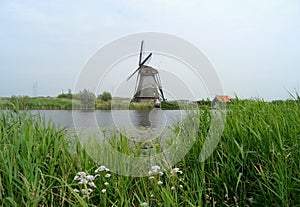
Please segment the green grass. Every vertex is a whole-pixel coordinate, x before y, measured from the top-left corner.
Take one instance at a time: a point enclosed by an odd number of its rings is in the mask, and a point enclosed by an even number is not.
[[[49,97],[43,97],[31,98],[26,96],[24,97],[0,98],[0,108],[5,109],[13,109],[15,103],[17,102],[21,110],[60,110],[85,109],[81,104],[80,100],[76,99],[57,98]],[[143,103],[135,103],[123,102],[115,99],[112,105],[110,101],[103,101],[96,98],[94,108],[90,109],[103,110],[128,110],[126,109],[135,110],[150,110],[154,108],[153,104]]]
[[[15,102],[18,102],[19,108],[23,110],[59,110],[86,109],[82,105],[80,100],[76,96],[72,99],[68,98],[40,97],[31,98],[27,96],[14,96],[10,98],[0,97],[0,108],[5,109],[12,109]],[[150,103],[130,103],[130,99],[126,98],[121,98],[117,97],[112,100],[107,101],[103,101],[99,99],[95,99],[94,108],[90,109],[103,110],[150,110],[154,108],[154,105]],[[161,103],[161,109],[166,110],[177,110],[187,107],[185,106],[189,105],[181,101],[177,102],[178,101],[165,101]]]
[[[26,97],[20,97],[4,98],[0,98],[0,108],[7,109],[11,109],[14,107],[14,103],[18,103],[20,109],[25,110],[71,110],[72,108],[72,100],[70,99],[56,98],[49,97],[49,98],[45,97],[31,98],[24,96]],[[76,108],[76,106],[80,107],[80,102],[76,100],[74,105]]]
[[[300,206],[300,100],[270,103],[259,100],[242,101],[238,99],[228,107],[225,129],[214,153],[204,162],[198,162],[199,155],[209,130],[211,113],[209,109],[202,110],[199,115],[200,125],[200,130],[197,135],[189,133],[189,125],[184,125],[182,137],[177,141],[196,140],[192,148],[177,165],[184,174],[177,173],[174,177],[168,170],[163,176],[155,175],[152,180],[147,177],[137,178],[123,176],[112,173],[110,178],[105,177],[106,172],[100,172],[98,177],[94,180],[96,186],[87,198],[82,198],[82,194],[75,193],[73,189],[86,189],[88,185],[80,185],[72,179],[80,170],[95,176],[95,171],[99,166],[88,155],[77,141],[71,140],[71,135],[64,130],[44,121],[41,117],[18,112],[18,107],[14,106],[14,111],[0,112],[0,206],[138,206],[145,202],[152,206]],[[126,140],[122,139],[110,142],[121,152],[127,154],[133,153],[131,146]],[[174,130],[179,130],[180,125],[176,125]],[[158,185],[158,180],[162,181],[162,185]],[[106,193],[101,193],[102,189],[106,189]],[[140,155],[135,151],[135,156]],[[106,181],[109,185],[105,186]]]
[[[202,179],[206,186],[207,192],[212,199],[218,203],[229,204],[233,205],[237,201],[240,206],[250,205],[250,201],[254,201],[253,205],[276,206],[291,206],[300,205],[299,194],[300,196],[300,182],[299,178],[300,174],[300,150],[299,146],[300,142],[300,107],[299,102],[293,101],[284,102],[278,105],[261,101],[237,101],[228,109],[226,126],[221,139],[213,155],[205,162],[203,167],[205,172]],[[207,135],[204,133],[192,149],[187,157],[199,154],[198,146],[201,146],[201,138],[203,139]],[[197,173],[201,174],[202,170]]]
[[[111,101],[104,101],[97,99],[95,103],[95,109],[106,110],[150,110],[154,108],[153,104],[147,103],[134,103],[129,100],[121,101],[123,100],[114,99]]]

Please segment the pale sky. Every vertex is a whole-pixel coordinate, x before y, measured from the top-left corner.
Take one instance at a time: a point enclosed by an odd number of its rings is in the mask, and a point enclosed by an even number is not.
[[[0,96],[23,95],[34,95],[33,85],[37,86],[36,92],[38,96],[54,96],[73,87],[80,72],[89,59],[102,47],[119,38],[139,32],[159,32],[172,34],[189,41],[205,54],[214,66],[222,82],[225,94],[232,96],[236,95],[242,98],[263,98],[267,100],[290,98],[288,92],[300,91],[300,1],[296,0],[192,0],[187,1],[171,0],[152,0],[145,1],[133,0],[75,1],[42,1],[26,0],[22,1],[6,0],[0,0]],[[113,85],[107,85],[107,90],[112,90]],[[130,66],[133,72],[136,65]],[[198,98],[206,98],[205,94]],[[163,85],[167,81],[162,79]]]

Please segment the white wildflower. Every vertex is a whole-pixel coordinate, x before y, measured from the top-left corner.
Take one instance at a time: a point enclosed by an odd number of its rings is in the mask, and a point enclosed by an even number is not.
[[[84,172],[78,172],[77,175],[80,176],[86,176],[86,173]]]
[[[183,185],[179,185],[180,188],[183,188]]]
[[[175,187],[173,186],[172,185],[171,190],[175,190]]]
[[[104,185],[107,186],[110,184],[107,182],[105,182]]]
[[[170,173],[172,177],[173,176],[177,173],[182,174],[183,174],[183,170],[182,172],[179,168],[173,168]]]
[[[161,170],[159,173],[160,176],[164,175],[164,174]]]
[[[149,206],[150,205],[146,202],[144,202],[140,204],[140,206],[145,207]]]
[[[111,176],[112,175],[108,173],[104,176],[107,178],[110,178]]]
[[[238,198],[235,196],[233,196],[235,203],[239,202],[238,201]]]
[[[160,172],[160,167],[156,165],[157,166],[152,166],[149,171],[148,174],[151,175],[156,174]]]
[[[177,168],[175,168],[171,170],[171,174],[175,174],[181,169]]]
[[[74,192],[79,193],[80,191],[79,190],[75,188],[76,189],[73,189]]]
[[[150,194],[150,197],[153,198],[154,196],[154,194]]]
[[[101,191],[102,193],[106,193],[106,189],[102,189]]]
[[[92,175],[88,175],[84,178],[87,179],[88,181],[92,181],[96,178]]]
[[[89,182],[87,180],[83,178],[84,179],[82,179],[77,183],[80,184],[87,184]]]
[[[75,176],[73,180],[81,180],[81,179],[86,177],[86,173],[84,172],[78,172],[76,176]]]
[[[82,194],[87,195],[91,193],[92,191],[93,193],[93,190],[89,188],[87,189],[83,189],[81,190]]]
[[[154,176],[150,176],[149,179],[151,180],[156,178]]]
[[[224,197],[225,197],[226,200],[229,200],[229,197],[227,193],[226,193]]]
[[[95,170],[95,174],[96,173],[104,171],[108,172],[109,170],[109,169],[102,165],[100,167]]]
[[[207,194],[205,194],[205,201],[206,203],[210,203],[210,202],[212,198]]]
[[[91,181],[92,182],[88,182],[88,185],[91,187],[96,188],[96,187],[95,183]]]
[[[251,198],[248,198],[248,201],[251,203],[255,202],[254,201],[253,197],[249,197]]]
[[[105,170],[106,168],[106,167],[102,165],[103,166],[101,166],[95,170],[95,173],[97,173]]]
[[[157,181],[159,182],[156,184],[161,185],[164,183],[162,181]]]

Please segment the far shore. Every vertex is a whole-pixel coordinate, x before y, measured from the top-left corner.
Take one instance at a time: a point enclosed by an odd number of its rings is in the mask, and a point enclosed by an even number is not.
[[[16,107],[20,110],[150,110],[154,109],[154,105],[150,103],[131,103],[129,98],[121,98],[117,97],[110,100],[104,101],[98,98],[94,99],[91,104],[85,105],[79,99],[75,98],[44,97],[12,96],[14,97],[0,97],[0,109],[5,109],[10,110]],[[161,103],[161,109],[166,110],[178,110],[185,106],[189,104],[196,104],[196,102],[193,103],[188,101],[183,100],[181,101],[166,101]],[[211,103],[207,101],[204,105],[210,106]]]

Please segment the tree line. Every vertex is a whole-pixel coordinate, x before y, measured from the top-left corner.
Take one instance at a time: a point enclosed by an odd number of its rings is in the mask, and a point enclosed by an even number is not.
[[[57,98],[74,99],[76,99],[80,101],[82,105],[83,108],[87,109],[91,109],[95,107],[95,100],[97,99],[104,102],[109,102],[112,100],[112,96],[110,92],[105,91],[101,94],[96,97],[95,93],[92,92],[86,89],[85,89],[81,91],[77,94],[72,94],[70,88],[67,94],[65,94],[63,93],[58,95]]]

